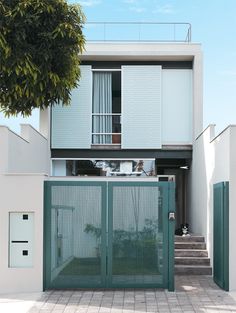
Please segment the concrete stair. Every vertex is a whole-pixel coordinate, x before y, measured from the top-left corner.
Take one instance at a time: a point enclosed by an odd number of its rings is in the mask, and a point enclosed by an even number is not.
[[[175,275],[212,275],[212,269],[210,265],[210,260],[208,257],[208,253],[206,247],[205,241],[203,236],[198,236],[193,235],[189,236],[175,236]]]

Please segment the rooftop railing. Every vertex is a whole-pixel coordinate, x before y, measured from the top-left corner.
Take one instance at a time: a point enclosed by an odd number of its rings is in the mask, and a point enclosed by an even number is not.
[[[87,41],[133,41],[137,42],[141,41],[150,42],[178,42],[191,43],[191,23],[169,23],[147,22],[87,22],[84,27],[84,32]]]

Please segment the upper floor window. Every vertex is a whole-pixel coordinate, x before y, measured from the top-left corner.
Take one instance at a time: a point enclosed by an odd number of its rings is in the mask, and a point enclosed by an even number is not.
[[[93,92],[92,115],[92,144],[97,145],[104,145],[121,144],[121,71],[93,71]]]

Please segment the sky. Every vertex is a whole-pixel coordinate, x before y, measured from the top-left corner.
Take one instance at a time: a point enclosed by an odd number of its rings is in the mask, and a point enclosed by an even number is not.
[[[236,20],[235,16],[236,8],[236,0],[86,0],[76,1],[68,1],[68,3],[80,3],[84,13],[88,22],[125,22],[182,22],[191,23],[192,29],[192,43],[201,43],[202,47],[204,62],[203,72],[204,86],[203,108],[204,116],[204,128],[209,124],[216,124],[217,133],[221,131],[229,124],[236,124]],[[24,119],[21,117],[6,119],[0,112],[0,124],[9,126],[14,131],[19,132],[19,123],[30,123],[38,130],[39,118],[38,111],[35,111],[30,118]],[[132,37],[133,33],[131,29],[124,28],[123,35]]]

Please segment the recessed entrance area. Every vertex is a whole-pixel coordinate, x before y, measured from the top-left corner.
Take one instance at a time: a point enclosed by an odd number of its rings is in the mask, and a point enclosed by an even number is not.
[[[188,160],[182,159],[156,159],[157,166],[156,167],[157,175],[174,176],[175,186],[175,195],[176,217],[176,229],[180,228],[182,224],[188,223],[188,214],[187,210],[188,206],[188,199],[187,195],[188,191],[188,182],[190,163]]]

